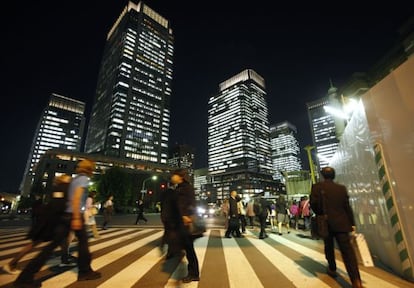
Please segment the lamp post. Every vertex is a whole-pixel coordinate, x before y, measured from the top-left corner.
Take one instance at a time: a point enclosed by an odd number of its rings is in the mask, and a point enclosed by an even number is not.
[[[155,175],[152,176],[143,180],[142,184],[142,188],[141,190],[142,198],[141,196],[142,200],[144,198],[144,194],[148,191],[145,188],[145,183],[149,180],[153,180],[153,181],[157,180],[157,176]]]

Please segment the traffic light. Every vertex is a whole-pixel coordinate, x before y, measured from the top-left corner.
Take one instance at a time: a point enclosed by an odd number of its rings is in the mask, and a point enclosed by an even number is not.
[[[153,191],[152,190],[148,190],[148,194],[151,195],[152,195]]]

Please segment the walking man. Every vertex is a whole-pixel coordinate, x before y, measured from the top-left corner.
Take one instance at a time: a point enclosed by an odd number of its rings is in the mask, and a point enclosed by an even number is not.
[[[85,227],[84,218],[82,214],[82,209],[85,205],[86,197],[88,192],[89,180],[95,169],[95,163],[88,160],[83,160],[78,163],[76,170],[77,175],[71,182],[68,189],[68,199],[66,203],[66,208],[60,224],[55,228],[53,239],[49,244],[45,246],[39,254],[31,260],[20,274],[13,284],[13,287],[41,287],[41,284],[34,281],[34,276],[48,260],[53,253],[54,249],[62,243],[68,237],[70,230],[73,230],[78,240],[78,251],[79,255],[77,263],[78,267],[78,281],[91,280],[101,278],[101,273],[92,270],[91,265],[91,255],[89,250],[87,233]]]
[[[333,277],[337,277],[334,247],[334,237],[338,245],[348,274],[351,280],[353,288],[358,288],[362,287],[361,279],[355,252],[352,246],[349,233],[355,230],[355,223],[352,209],[350,206],[348,193],[346,187],[338,184],[333,181],[335,177],[335,170],[331,167],[326,167],[321,170],[324,181],[312,185],[310,200],[312,210],[318,215],[323,214],[327,215],[329,231],[329,236],[324,239],[325,251],[325,256],[328,262],[327,274]],[[321,203],[324,211],[320,211]]]
[[[138,222],[141,220],[145,221],[146,224],[148,221],[146,217],[144,215],[144,204],[142,200],[140,200],[142,199],[138,200],[138,206],[137,217],[135,223],[136,225],[140,223]]]

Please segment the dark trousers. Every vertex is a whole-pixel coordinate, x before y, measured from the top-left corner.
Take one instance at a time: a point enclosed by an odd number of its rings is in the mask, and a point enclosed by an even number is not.
[[[226,237],[230,237],[234,232],[236,235],[236,237],[240,237],[241,235],[239,228],[239,218],[237,217],[230,217],[228,221],[228,226],[226,231],[225,234]]]
[[[266,226],[266,220],[267,216],[263,215],[259,215],[258,218],[260,225],[260,232],[259,237],[262,238],[267,237],[266,230],[265,232]]]
[[[188,275],[190,276],[199,277],[199,265],[197,256],[194,247],[194,240],[191,235],[190,236],[187,232],[184,237],[184,248],[186,253],[186,257],[188,262],[188,267],[187,265],[188,271]]]
[[[360,280],[360,275],[357,261],[356,257],[355,252],[351,244],[350,237],[348,232],[330,232],[328,238],[324,239],[325,249],[325,256],[328,262],[329,268],[331,270],[336,271],[336,265],[334,247],[334,237],[337,242],[345,265],[346,269],[351,281]]]
[[[246,216],[244,215],[239,215],[240,225],[241,223],[241,229],[244,234],[246,231],[246,224],[247,226]]]
[[[103,215],[104,217],[103,228],[106,229],[108,225],[112,218],[112,212],[105,210],[104,209]]]
[[[148,221],[145,217],[142,211],[139,211],[137,215],[137,216],[135,224],[137,224],[140,220],[144,220],[146,222]]]
[[[65,241],[66,241],[71,228],[70,229],[71,215],[67,213],[63,218],[61,222],[56,228],[53,240],[41,250],[41,252],[27,264],[14,283],[29,283],[33,281],[35,275],[48,260],[52,255],[56,247],[60,245]],[[85,226],[84,225],[81,230],[76,230],[75,234],[78,239],[78,250],[79,254],[78,261],[78,274],[82,274],[91,271],[91,255],[89,251],[87,231],[86,233]]]

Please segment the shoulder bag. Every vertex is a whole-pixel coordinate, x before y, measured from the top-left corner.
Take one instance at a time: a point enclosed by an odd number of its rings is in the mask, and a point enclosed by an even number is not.
[[[324,210],[326,206],[326,203],[323,190],[319,190],[319,197],[320,199],[318,203],[319,208],[319,212],[321,212],[321,214],[319,214],[311,218],[312,224],[311,222],[312,235],[314,235],[317,237],[323,238],[327,238],[329,234],[328,227],[328,217]]]

